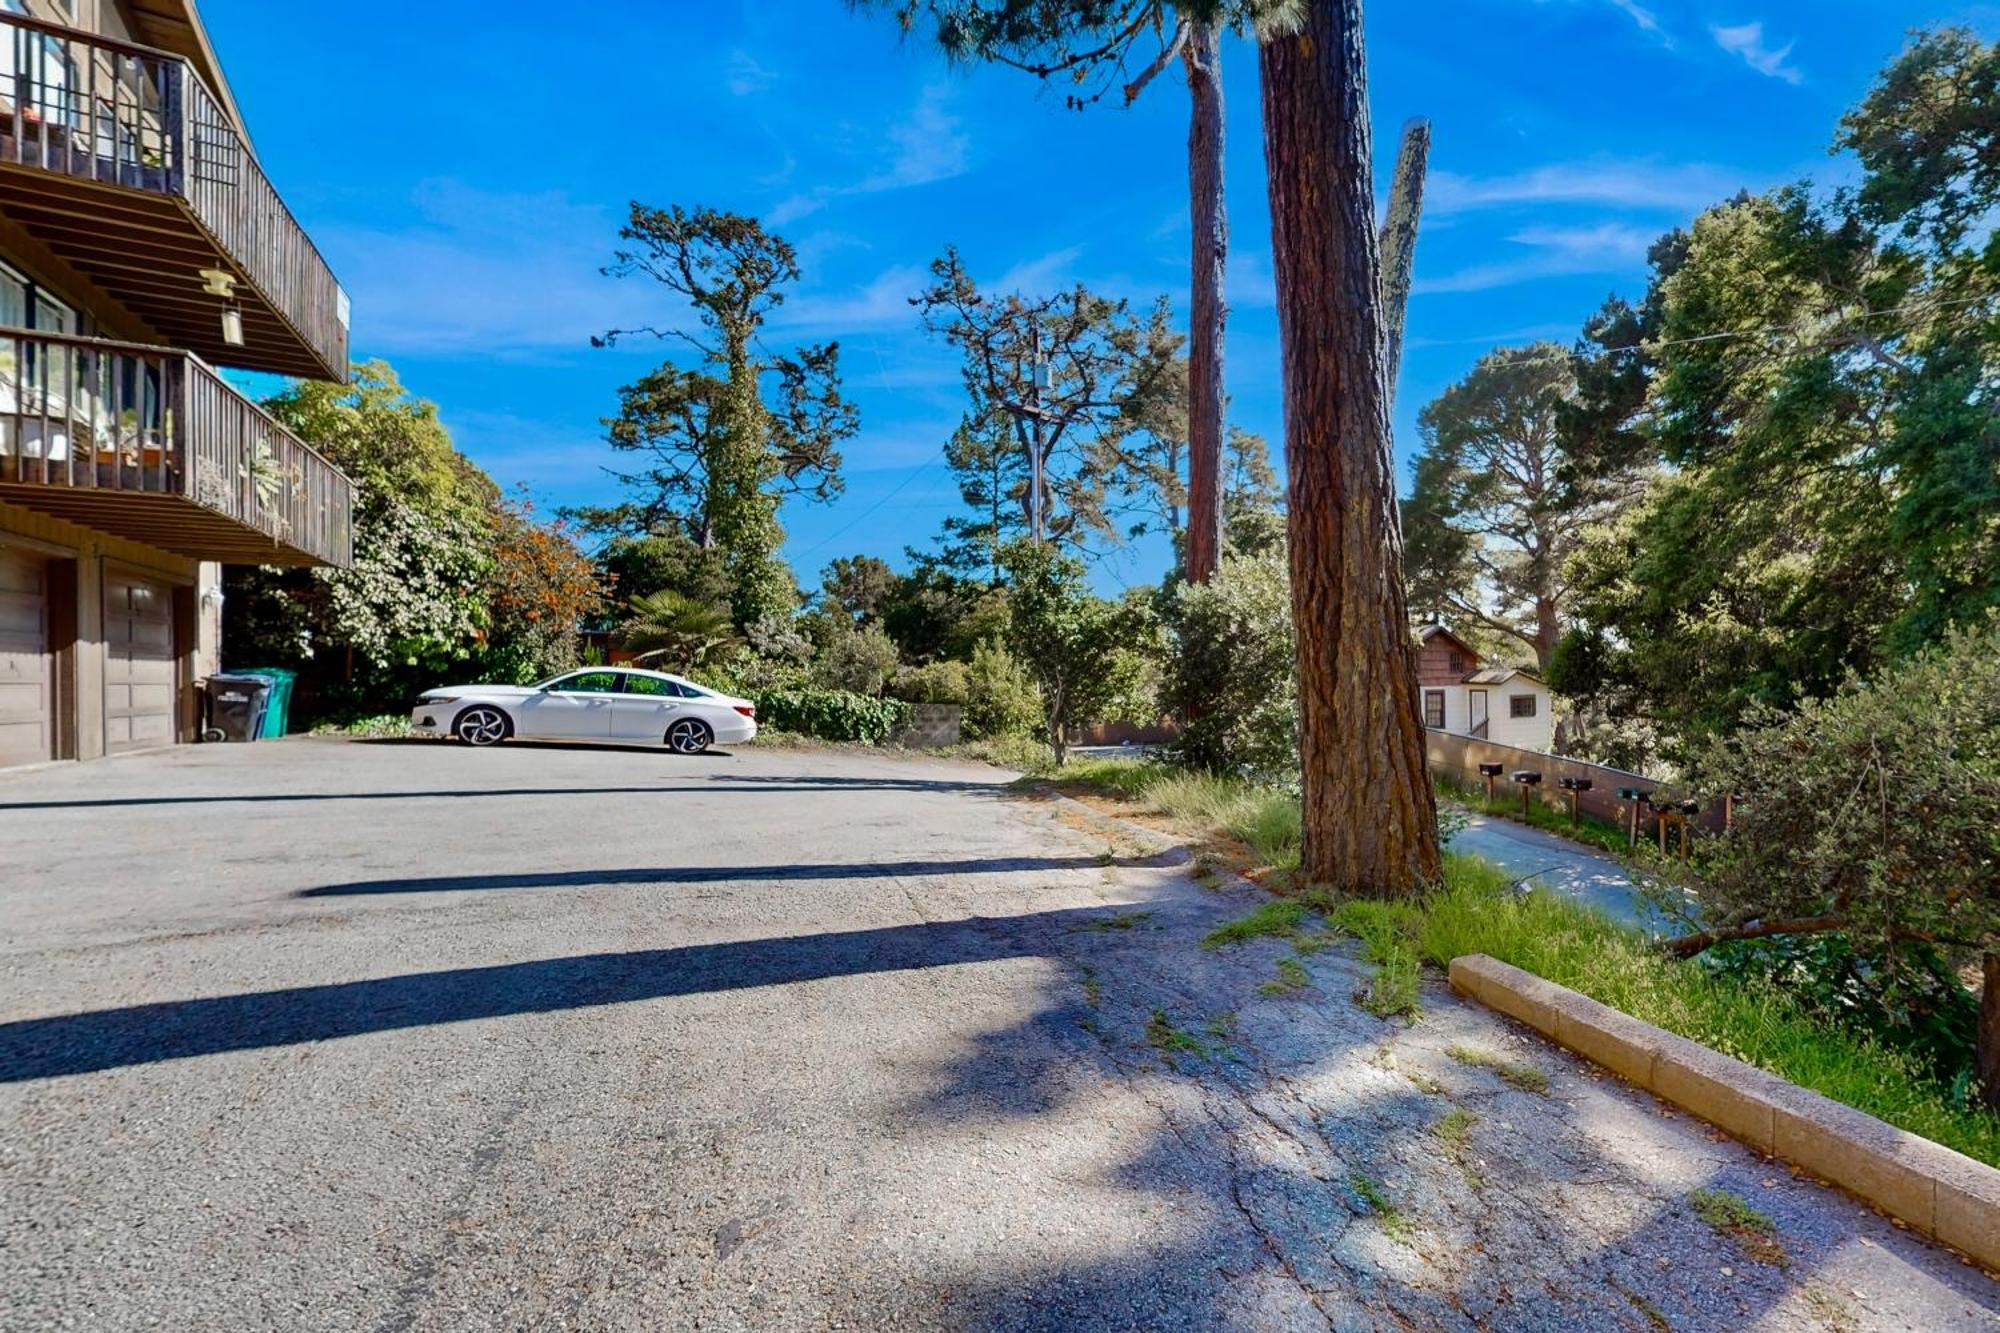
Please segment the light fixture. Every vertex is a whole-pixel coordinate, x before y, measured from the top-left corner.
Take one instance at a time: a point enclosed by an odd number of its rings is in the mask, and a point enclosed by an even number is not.
[[[227,298],[232,296],[236,278],[234,274],[225,270],[205,268],[197,271],[203,283],[203,291],[212,295]]]
[[[221,314],[222,337],[225,343],[232,346],[242,346],[245,342],[242,314],[238,308],[233,305],[224,309]]]

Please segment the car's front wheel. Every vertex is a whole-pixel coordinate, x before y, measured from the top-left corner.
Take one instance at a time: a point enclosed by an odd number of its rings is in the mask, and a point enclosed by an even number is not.
[[[692,719],[682,719],[673,723],[666,733],[665,741],[667,746],[677,753],[691,755],[703,753],[713,741],[713,733],[705,723]]]
[[[482,705],[467,709],[458,716],[454,725],[454,732],[461,740],[475,747],[488,747],[506,739],[511,732],[511,726],[506,716],[499,709]]]

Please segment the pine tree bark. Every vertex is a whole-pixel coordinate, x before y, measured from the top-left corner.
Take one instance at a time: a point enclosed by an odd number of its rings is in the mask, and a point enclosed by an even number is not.
[[[1393,407],[1404,343],[1406,314],[1412,284],[1414,253],[1421,215],[1431,137],[1430,122],[1417,118],[1405,125],[1380,236],[1387,394]]]
[[[1259,54],[1282,363],[1289,498],[1289,556],[1297,645],[1303,799],[1303,874],[1309,882],[1347,892],[1377,895],[1409,894],[1441,874],[1434,798],[1429,780],[1402,574],[1401,540],[1390,447],[1387,379],[1360,0],[1311,0],[1300,32],[1267,40]]]
[[[1188,519],[1183,556],[1188,582],[1207,584],[1219,568],[1223,538],[1222,488],[1225,407],[1223,345],[1227,313],[1224,292],[1228,240],[1223,178],[1224,110],[1219,64],[1220,36],[1218,27],[1192,19],[1183,54],[1191,102],[1188,155],[1192,233],[1191,312],[1189,358],[1189,455]]]

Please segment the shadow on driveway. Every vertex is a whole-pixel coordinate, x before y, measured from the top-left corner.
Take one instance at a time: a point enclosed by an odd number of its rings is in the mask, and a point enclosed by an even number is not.
[[[1074,909],[993,920],[981,918],[805,936],[759,939],[679,948],[593,954],[150,1004],[25,1020],[0,1025],[0,1082],[8,1083],[433,1025],[818,980],[865,973],[902,971],[1026,956],[1040,951],[1036,941],[1044,928],[1065,928],[1104,916],[1100,909]]]

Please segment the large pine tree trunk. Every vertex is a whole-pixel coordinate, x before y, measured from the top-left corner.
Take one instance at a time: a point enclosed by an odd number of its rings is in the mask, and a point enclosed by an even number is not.
[[[1188,158],[1192,236],[1191,312],[1189,360],[1189,516],[1185,542],[1186,577],[1192,583],[1207,583],[1219,567],[1223,537],[1222,490],[1224,419],[1223,339],[1227,314],[1224,291],[1228,239],[1223,180],[1224,112],[1219,63],[1219,29],[1192,19],[1183,54],[1191,100]]]
[[[1405,125],[1380,238],[1387,395],[1393,408],[1403,348],[1406,312],[1412,284],[1414,253],[1422,207],[1431,135],[1429,122],[1418,118]]]
[[[1291,584],[1297,638],[1303,793],[1303,872],[1308,881],[1346,892],[1403,895],[1438,877],[1441,867],[1402,576],[1402,551],[1391,454],[1360,0],[1311,0],[1302,31],[1266,42],[1260,64],[1284,388]]]

